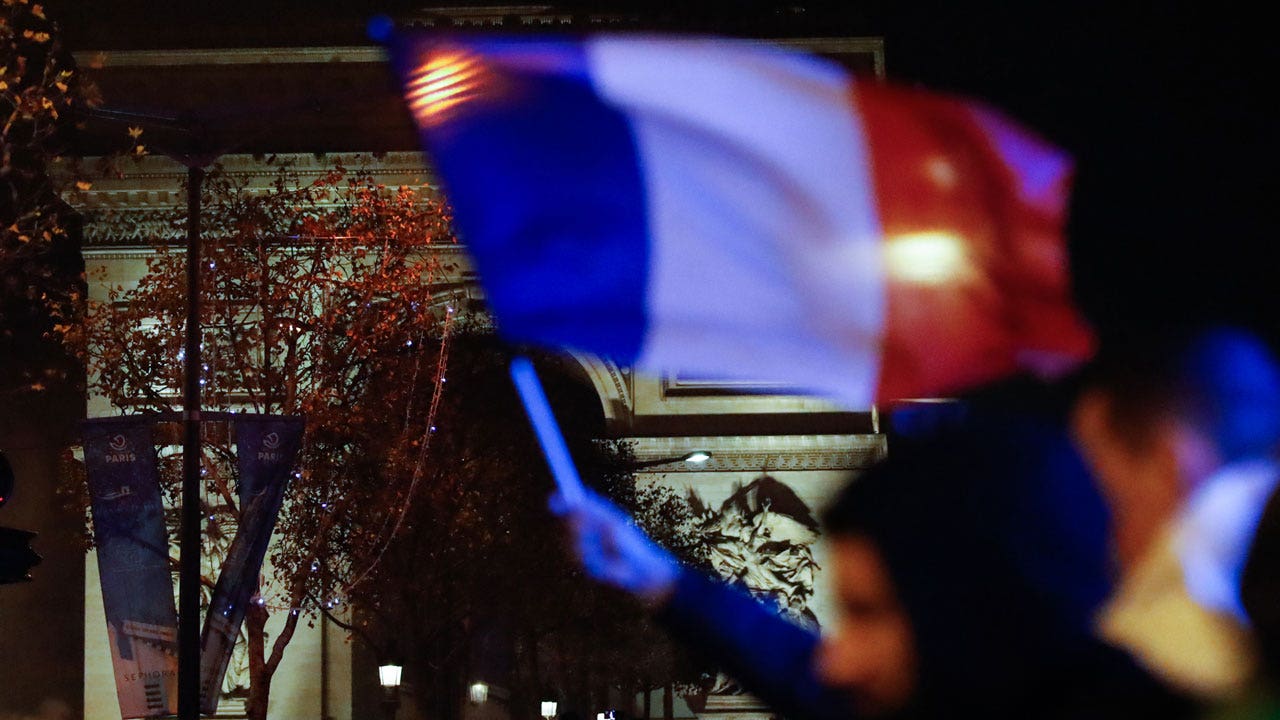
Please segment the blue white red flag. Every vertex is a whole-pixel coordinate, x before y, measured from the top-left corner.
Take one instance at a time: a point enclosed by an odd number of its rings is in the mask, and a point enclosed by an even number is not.
[[[1066,155],[992,110],[959,100],[857,79],[828,61],[754,44],[713,39],[612,36],[582,38],[417,36],[398,38],[392,47],[410,108],[455,212],[458,232],[472,253],[500,328],[510,339],[592,352],[644,370],[788,382],[862,408],[876,401],[938,394],[1025,370],[1087,358],[1094,341],[1072,305],[1062,229],[1072,166]]]

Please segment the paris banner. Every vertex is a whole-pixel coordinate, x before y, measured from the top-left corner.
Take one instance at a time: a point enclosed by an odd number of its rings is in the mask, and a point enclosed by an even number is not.
[[[122,718],[156,717],[177,713],[177,625],[168,543],[152,436],[152,419],[142,415],[87,420],[83,426],[84,453],[100,579],[119,704]]]
[[[240,515],[237,531],[217,580],[202,632],[201,645],[201,711],[210,714],[216,712],[223,680],[247,607],[258,589],[261,568],[283,499],[285,490],[303,434],[304,419],[294,416],[237,414],[232,421],[236,442],[236,452],[240,483],[239,493]]]

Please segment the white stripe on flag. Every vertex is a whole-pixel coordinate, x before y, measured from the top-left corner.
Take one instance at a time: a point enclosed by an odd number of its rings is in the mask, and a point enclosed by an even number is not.
[[[646,300],[652,322],[638,366],[651,370],[674,368],[694,372],[717,372],[729,366],[754,379],[788,381],[839,389],[840,399],[858,408],[873,403],[879,374],[878,344],[885,310],[880,234],[864,132],[854,112],[850,80],[837,66],[747,43],[701,40],[595,38],[588,44],[588,62],[597,93],[629,117],[639,145],[651,236],[650,283]]]

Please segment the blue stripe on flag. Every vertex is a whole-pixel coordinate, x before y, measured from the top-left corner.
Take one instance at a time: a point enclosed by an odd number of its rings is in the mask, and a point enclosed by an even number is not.
[[[604,104],[590,85],[583,45],[569,41],[503,43],[501,39],[466,42],[463,47],[480,55],[497,88],[482,88],[483,98],[466,104],[439,127],[425,129],[424,137],[455,211],[459,233],[474,258],[502,332],[511,339],[595,350],[625,364],[638,357],[646,330],[645,298],[649,253],[645,194],[633,130],[620,112]],[[617,268],[639,268],[642,272],[618,273]]]

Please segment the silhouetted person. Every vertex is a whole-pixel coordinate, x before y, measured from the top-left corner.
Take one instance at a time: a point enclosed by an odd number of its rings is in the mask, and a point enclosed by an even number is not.
[[[1188,497],[1219,486],[1220,473],[1266,453],[1280,433],[1280,372],[1262,344],[1245,333],[1219,330],[1171,339],[1155,338],[1106,354],[1076,381],[1053,386],[1019,379],[967,398],[961,418],[917,437],[894,439],[889,459],[849,486],[829,514],[835,581],[842,611],[841,629],[823,644],[713,582],[684,572],[606,505],[594,501],[569,512],[586,566],[593,575],[649,599],[678,633],[712,649],[745,684],[792,717],[983,714],[988,717],[1178,717],[1238,696],[1253,677],[1253,661],[1246,649],[1248,630],[1220,611],[1196,602],[1186,584],[1177,547],[1169,542],[1188,521]],[[1169,630],[1158,613],[1142,614],[1144,606],[1174,608],[1187,625]],[[1188,652],[1223,661],[1218,666],[1186,661]],[[1161,632],[1173,632],[1180,646],[1150,642]],[[1119,583],[1113,587],[1114,559],[1119,558]]]

